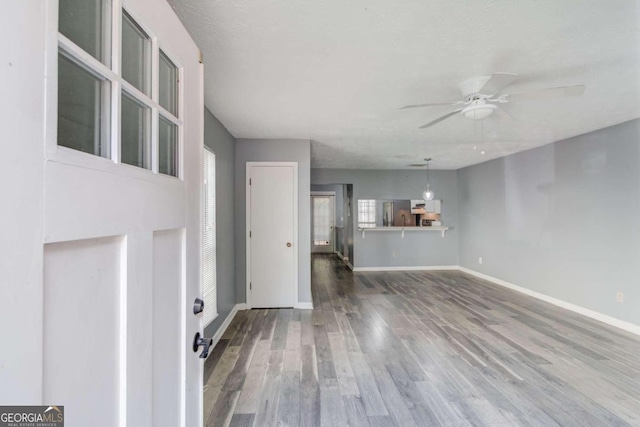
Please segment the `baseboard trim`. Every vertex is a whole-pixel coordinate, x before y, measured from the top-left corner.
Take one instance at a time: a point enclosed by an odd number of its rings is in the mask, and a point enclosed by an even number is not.
[[[311,302],[297,302],[299,303],[295,304],[294,308],[299,309],[304,309],[313,310],[313,303]]]
[[[446,266],[399,266],[377,267],[358,267],[352,268],[353,271],[358,272],[374,272],[397,271],[420,271],[443,270],[457,270],[460,268],[456,265],[450,265]]]
[[[211,349],[215,346],[221,338],[224,333],[229,326],[234,317],[238,311],[246,310],[246,304],[242,303],[243,304],[236,304],[229,313],[212,338],[213,342]]]
[[[467,268],[460,266],[457,268],[463,272],[491,282],[498,285],[538,299],[585,316],[604,323],[640,336],[640,325],[636,325],[632,323],[615,318],[590,309],[585,308],[529,289],[511,283]]]

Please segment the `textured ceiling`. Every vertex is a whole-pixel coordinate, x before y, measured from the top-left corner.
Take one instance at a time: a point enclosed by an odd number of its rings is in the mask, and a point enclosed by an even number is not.
[[[404,168],[426,156],[433,158],[432,166],[437,169],[455,169],[640,117],[640,2],[621,0],[524,0],[520,1],[418,0],[393,1],[385,0],[317,1],[305,0],[169,0],[203,52],[205,60],[205,103],[236,138],[303,138],[312,140],[312,166],[326,168]],[[450,111],[448,106],[398,111],[401,105],[462,99],[457,87],[466,78],[506,71],[520,76],[506,92],[517,92],[555,86],[583,84],[588,87],[583,97],[548,101],[524,101],[508,104],[510,116],[498,114],[478,123],[457,115],[426,130],[418,127]]]

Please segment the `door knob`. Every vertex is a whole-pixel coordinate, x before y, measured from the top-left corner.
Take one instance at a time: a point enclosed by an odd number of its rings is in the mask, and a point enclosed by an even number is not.
[[[292,243],[291,242],[287,242],[286,246],[289,247],[293,246],[292,245]]]
[[[196,315],[200,313],[204,310],[204,302],[202,299],[198,298],[196,298],[194,302],[193,311],[194,315]]]
[[[213,338],[202,338],[199,332],[197,332],[194,337],[193,345],[192,347],[194,352],[197,352],[199,347],[202,346],[204,347],[202,352],[199,356],[199,358],[206,359],[208,356],[210,348],[213,342]]]

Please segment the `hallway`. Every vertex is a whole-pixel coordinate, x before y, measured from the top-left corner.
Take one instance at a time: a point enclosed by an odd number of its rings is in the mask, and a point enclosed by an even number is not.
[[[640,340],[635,336],[590,319],[456,271],[353,273],[330,255],[312,257],[312,290],[315,310],[251,310],[238,313],[205,364],[204,425],[268,425],[405,426],[416,425],[559,426],[640,425]]]

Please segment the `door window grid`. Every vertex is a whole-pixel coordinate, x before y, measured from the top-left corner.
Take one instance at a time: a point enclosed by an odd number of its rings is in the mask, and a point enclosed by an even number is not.
[[[375,216],[376,210],[376,200],[358,200],[358,227],[363,228],[374,228],[376,224]]]
[[[101,5],[102,21],[96,23],[96,31],[101,31],[102,46],[100,52],[87,52],[62,32],[58,32],[58,51],[63,55],[104,82],[106,87],[100,108],[107,110],[100,116],[100,136],[105,140],[96,140],[95,144],[103,147],[91,154],[104,157],[115,163],[122,163],[121,114],[122,96],[127,95],[150,111],[150,131],[148,135],[149,156],[150,160],[148,168],[155,173],[162,173],[180,178],[182,160],[179,156],[181,152],[183,122],[180,118],[182,92],[180,83],[182,71],[173,61],[169,60],[175,68],[176,86],[175,84],[176,108],[171,112],[161,106],[158,100],[159,73],[157,72],[160,54],[167,56],[160,48],[158,40],[123,8],[113,7],[109,0],[93,0]],[[144,93],[123,78],[120,65],[120,59],[122,35],[119,30],[123,19],[129,19],[146,34],[150,34],[151,48],[151,96]],[[171,162],[174,166],[160,171],[158,157],[159,121],[160,117],[173,125],[174,129],[175,158]],[[73,0],[60,0],[60,9],[70,10],[68,4],[75,4]],[[64,22],[66,34],[73,34],[69,29],[69,22]],[[65,142],[57,141],[57,147],[65,147]],[[58,117],[61,111],[58,104]]]
[[[202,278],[202,288],[204,304],[203,322],[205,326],[207,325],[217,317],[217,276],[216,253],[216,225],[215,160],[215,154],[205,148],[203,155],[203,199],[204,210],[203,215]]]

